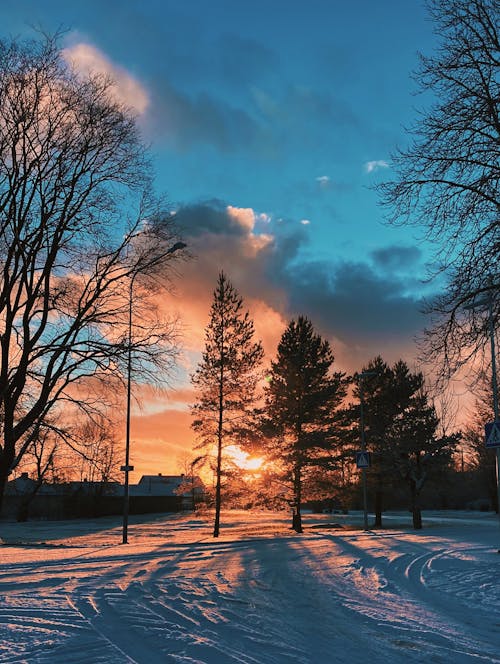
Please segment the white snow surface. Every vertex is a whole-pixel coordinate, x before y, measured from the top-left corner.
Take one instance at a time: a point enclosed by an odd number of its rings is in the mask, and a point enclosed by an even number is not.
[[[305,515],[303,535],[291,531],[289,513],[230,511],[222,513],[220,538],[213,539],[211,513],[130,517],[129,544],[123,544],[120,517],[59,522],[0,523],[0,662],[63,664],[122,663],[180,663],[231,664],[328,663],[500,662],[500,525],[494,513],[424,513],[424,529],[413,532],[409,514],[385,514],[383,530],[361,530],[362,514]]]

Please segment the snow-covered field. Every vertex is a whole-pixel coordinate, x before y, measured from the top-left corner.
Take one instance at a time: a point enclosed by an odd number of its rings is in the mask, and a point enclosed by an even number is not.
[[[223,512],[221,538],[212,539],[210,514],[131,517],[128,545],[122,545],[120,518],[107,518],[96,521],[0,523],[0,661],[60,664],[189,662],[221,664],[238,663],[322,663],[500,662],[500,528],[495,514],[424,513],[424,529],[417,534],[411,530],[409,515],[386,515],[384,531],[360,531],[361,515],[305,515],[305,533],[296,536],[289,528],[289,514]]]

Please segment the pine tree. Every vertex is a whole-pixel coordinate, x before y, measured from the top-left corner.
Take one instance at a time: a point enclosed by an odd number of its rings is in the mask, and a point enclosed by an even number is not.
[[[375,491],[375,527],[381,527],[383,494],[387,487],[402,480],[409,486],[414,527],[421,528],[421,520],[419,500],[420,493],[431,471],[441,469],[451,461],[452,453],[457,441],[457,435],[438,436],[439,420],[424,388],[424,378],[421,372],[412,373],[404,360],[399,360],[391,367],[379,356],[370,362],[358,376],[358,384],[362,385],[364,426],[368,449],[372,454],[372,465],[367,474]],[[351,405],[351,412],[356,419],[359,412],[359,406]],[[361,395],[359,386],[353,395],[359,399]]]
[[[367,473],[369,484],[374,488],[375,500],[375,527],[382,527],[382,512],[384,492],[394,478],[394,468],[391,457],[387,453],[387,432],[397,416],[409,406],[411,397],[420,389],[423,379],[421,374],[411,374],[407,365],[401,360],[397,362],[391,368],[379,355],[372,360],[354,377],[358,386],[353,392],[357,403],[351,404],[350,412],[355,425],[355,430],[359,431],[358,424],[360,420],[360,400],[363,396],[364,428],[368,449],[371,453],[372,464]]]
[[[392,461],[393,466],[409,489],[414,529],[422,529],[422,522],[420,502],[420,494],[429,476],[433,473],[439,473],[441,477],[445,471],[451,467],[454,450],[460,436],[456,434],[438,436],[439,421],[433,404],[429,402],[429,398],[422,382],[422,386],[411,398],[408,407],[398,414],[387,432],[387,455]]]
[[[244,427],[245,419],[250,416],[254,405],[257,383],[260,377],[258,370],[263,358],[263,349],[261,343],[254,341],[254,326],[248,312],[243,312],[243,300],[222,271],[221,271],[213,297],[210,319],[205,336],[205,349],[200,363],[192,378],[193,384],[198,393],[198,400],[192,407],[193,421],[192,425],[200,440],[200,447],[209,448],[215,447],[217,451],[215,470],[216,479],[214,537],[218,537],[220,528],[222,458],[224,445],[237,443],[235,438],[239,429]]]
[[[319,464],[327,451],[334,445],[336,434],[336,411],[346,392],[346,378],[342,372],[331,373],[334,358],[329,342],[316,334],[310,321],[303,316],[291,321],[282,336],[278,346],[276,360],[272,362],[267,386],[265,410],[270,447],[285,469],[285,480],[292,487],[294,515],[292,526],[297,532],[302,532],[301,506],[304,476],[310,467]]]

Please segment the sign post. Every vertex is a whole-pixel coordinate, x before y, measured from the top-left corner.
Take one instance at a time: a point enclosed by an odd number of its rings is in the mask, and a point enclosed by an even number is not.
[[[376,371],[365,371],[358,374],[359,393],[360,403],[360,424],[361,446],[361,452],[357,454],[357,464],[358,468],[361,468],[362,475],[363,497],[364,523],[364,530],[368,530],[367,494],[366,470],[369,466],[369,454],[366,450],[366,446],[364,424],[364,406],[363,383],[363,378],[376,375]],[[366,463],[364,465],[358,465],[358,455],[361,455],[361,461]]]
[[[358,469],[366,469],[370,467],[371,463],[370,453],[365,450],[361,450],[356,452],[356,464]]]
[[[496,359],[495,336],[495,324],[493,308],[493,301],[495,292],[490,283],[491,289],[483,300],[476,300],[463,308],[468,309],[475,309],[479,307],[486,307],[488,314],[488,322],[491,351],[491,372],[493,403],[494,417],[494,422],[486,424],[485,429],[485,443],[488,448],[496,448],[496,469],[497,491],[497,504],[498,514],[500,518],[500,435],[499,431],[500,423],[500,416]],[[500,548],[497,552],[500,553]]]
[[[485,446],[488,448],[496,448],[500,447],[500,421],[496,420],[496,421],[485,424]]]

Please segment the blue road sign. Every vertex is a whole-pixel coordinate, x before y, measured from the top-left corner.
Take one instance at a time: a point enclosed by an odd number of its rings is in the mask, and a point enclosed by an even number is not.
[[[356,454],[356,462],[357,468],[364,469],[369,468],[370,466],[370,453],[366,451],[357,451]]]
[[[495,422],[485,423],[485,443],[486,447],[491,448],[500,447],[500,421],[493,421]]]

